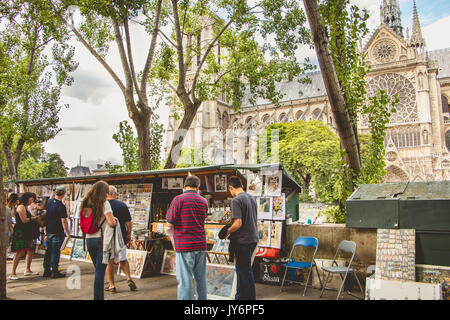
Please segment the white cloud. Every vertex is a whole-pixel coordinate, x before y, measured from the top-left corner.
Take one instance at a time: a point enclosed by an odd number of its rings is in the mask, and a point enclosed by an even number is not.
[[[450,37],[444,33],[450,30],[450,16],[439,20],[427,26],[422,28],[423,35],[425,39],[427,46],[427,50],[435,50],[450,47]]]

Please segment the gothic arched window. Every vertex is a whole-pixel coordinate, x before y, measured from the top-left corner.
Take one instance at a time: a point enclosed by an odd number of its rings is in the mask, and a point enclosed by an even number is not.
[[[315,120],[319,120],[320,122],[321,118],[321,110],[319,109],[315,109],[313,113],[313,119]]]
[[[286,114],[287,113],[282,113],[279,118],[279,121],[282,122],[288,122],[288,118]]]
[[[449,129],[446,133],[445,138],[447,150],[450,151],[450,131]]]
[[[296,120],[301,120],[303,116],[303,112],[302,111],[298,111],[296,114]]]

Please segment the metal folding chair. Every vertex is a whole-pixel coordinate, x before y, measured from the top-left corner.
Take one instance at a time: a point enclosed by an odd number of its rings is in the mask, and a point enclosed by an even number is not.
[[[309,269],[309,270],[306,282],[304,284],[304,289],[303,296],[305,296],[306,291],[313,267],[315,268],[318,276],[319,281],[322,288],[322,284],[315,260],[315,256],[318,248],[318,239],[314,237],[298,237],[295,241],[291,250],[289,258],[289,262],[284,266],[286,267],[280,290],[280,292],[282,291],[288,269]],[[292,258],[293,252],[297,246],[306,247],[311,247],[315,248],[314,253],[312,257],[311,262],[297,261]],[[291,282],[303,284],[300,282],[292,281]]]
[[[364,293],[360,282],[357,276],[355,270],[351,266],[356,253],[356,243],[352,241],[343,240],[339,245],[335,254],[332,264],[332,266],[328,267],[322,267],[322,271],[323,270],[328,273],[327,277],[323,285],[320,297],[322,297],[323,293],[326,288],[326,285],[328,281],[330,274],[339,274],[341,278],[342,282],[336,300],[338,300],[343,288],[349,272],[353,273],[356,279],[360,289],[363,297],[364,297]],[[336,263],[336,258],[340,252],[350,253],[351,257],[349,261],[348,266],[339,266],[337,262]],[[348,294],[358,298],[363,299],[363,298],[357,296],[348,291]],[[345,274],[345,276],[342,275]]]

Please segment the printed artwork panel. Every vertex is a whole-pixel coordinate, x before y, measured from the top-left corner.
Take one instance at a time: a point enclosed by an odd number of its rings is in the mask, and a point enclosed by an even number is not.
[[[257,217],[258,220],[271,220],[272,218],[272,204],[273,198],[271,197],[257,197],[256,201],[257,203],[258,208]]]
[[[234,266],[217,265],[213,264],[207,264],[206,270],[207,284],[207,298],[210,300],[234,299],[236,288],[236,277],[235,275]]]
[[[163,258],[163,262],[161,268],[161,274],[176,275],[176,252],[173,250],[165,250]]]

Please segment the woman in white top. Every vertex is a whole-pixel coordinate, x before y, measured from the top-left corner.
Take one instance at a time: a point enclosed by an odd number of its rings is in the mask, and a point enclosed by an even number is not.
[[[111,207],[109,203],[106,199],[109,191],[109,185],[103,181],[97,181],[88,192],[81,204],[80,212],[86,217],[89,217],[91,213],[93,214],[92,221],[93,224],[99,227],[99,231],[96,233],[86,235],[86,245],[91,258],[95,267],[94,290],[94,300],[104,300],[104,282],[105,272],[107,265],[102,263],[103,256],[102,237],[104,229],[108,226],[113,227],[116,225],[116,221],[113,216]]]

